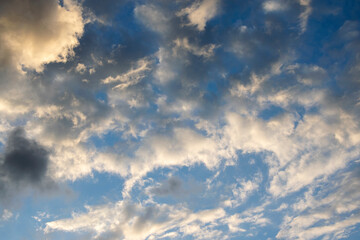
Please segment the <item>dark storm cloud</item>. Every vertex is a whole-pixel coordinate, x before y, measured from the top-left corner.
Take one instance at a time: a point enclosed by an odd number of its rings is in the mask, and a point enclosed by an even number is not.
[[[10,177],[12,181],[29,181],[33,183],[37,183],[43,179],[46,173],[47,168],[49,159],[49,152],[33,140],[27,139],[25,135],[25,131],[21,128],[17,128],[11,132],[9,136],[6,148],[3,162],[2,166],[2,170]]]
[[[0,197],[0,201],[5,203],[10,199],[18,194],[21,194],[25,189],[32,188],[40,190],[49,189],[56,185],[46,176],[48,168],[49,158],[49,151],[39,144],[34,140],[28,139],[23,128],[18,127],[11,132],[8,137],[4,152],[0,158],[0,186],[1,192]]]

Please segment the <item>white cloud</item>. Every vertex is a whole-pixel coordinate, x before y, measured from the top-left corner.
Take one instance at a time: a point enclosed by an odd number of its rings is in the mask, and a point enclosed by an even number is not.
[[[230,231],[233,232],[246,232],[247,230],[241,227],[242,224],[249,223],[255,225],[261,226],[262,227],[267,225],[270,223],[270,219],[267,218],[263,216],[265,214],[261,213],[258,213],[260,214],[254,214],[250,216],[247,216],[243,214],[235,214],[228,217],[223,220],[224,221],[222,222],[227,224]]]
[[[150,67],[151,61],[145,58],[146,59],[141,59],[137,61],[134,68],[132,68],[127,72],[123,74],[119,75],[115,77],[110,76],[102,80],[102,83],[106,84],[110,84],[115,83],[118,84],[114,86],[113,89],[118,89],[122,90],[127,88],[130,86],[138,84],[146,75],[146,71],[147,72],[151,69]],[[121,83],[116,83],[119,82]]]
[[[175,46],[173,49],[174,53],[177,54],[177,51],[178,53],[179,49],[183,49],[197,56],[200,56],[205,58],[209,58],[213,56],[214,54],[214,50],[218,47],[214,44],[210,44],[200,47],[193,44],[189,43],[189,40],[187,38],[179,39],[179,38],[174,41],[175,45]]]
[[[279,232],[276,238],[289,239],[314,239],[322,236],[330,238],[339,238],[346,237],[346,231],[360,223],[360,218],[357,213],[360,208],[359,176],[358,173],[359,169],[355,168],[353,171],[340,174],[326,182],[314,183],[313,185],[298,202],[293,205],[295,212],[292,216],[285,216]]]
[[[170,136],[156,135],[146,139],[145,140],[142,145],[135,153],[135,157],[129,165],[129,173],[131,177],[125,184],[124,191],[125,195],[127,195],[135,183],[147,173],[152,171],[157,168],[180,166],[190,166],[198,163],[203,164],[210,169],[214,169],[220,162],[225,153],[221,148],[220,150],[216,138],[202,135],[193,130],[186,128],[175,128]]]
[[[263,4],[263,8],[265,12],[269,12],[280,11],[285,10],[287,8],[286,3],[283,2],[278,0],[273,0],[269,1],[265,1]]]
[[[132,239],[161,238],[171,235],[204,235],[209,236],[209,230],[216,225],[219,220],[225,216],[225,212],[222,208],[199,211],[195,213],[186,208],[179,206],[172,206],[164,204],[158,204],[146,205],[130,203],[125,201],[120,201],[116,203],[93,207],[87,206],[87,213],[73,213],[72,218],[58,220],[46,223],[46,228],[43,230],[47,233],[54,231],[65,231],[69,232],[84,231],[93,233],[95,238],[103,236],[103,234],[113,234],[114,237],[128,240]],[[193,226],[198,226],[197,231],[190,231]],[[213,225],[204,227],[210,223]]]
[[[236,105],[236,113],[229,112],[226,117],[228,123],[224,128],[224,138],[228,140],[228,147],[234,151],[238,149],[244,152],[268,152],[265,162],[269,164],[270,183],[269,192],[276,196],[283,196],[299,190],[320,178],[330,176],[340,169],[345,168],[349,162],[354,161],[359,153],[358,149],[360,128],[356,121],[356,115],[343,109],[343,105],[346,101],[333,102],[328,91],[322,88],[310,88],[310,86],[319,86],[327,77],[325,70],[317,66],[309,65],[299,65],[295,64],[282,69],[296,78],[299,83],[287,88],[273,89],[265,89],[271,82],[271,75],[263,76],[250,75],[250,84],[236,84],[230,91],[231,95],[238,97],[232,101],[243,103]],[[283,108],[285,112],[272,117],[266,121],[259,118],[259,113],[268,106],[272,104]],[[294,106],[300,105],[307,109],[316,108],[319,112],[307,113],[300,117],[294,110]]]
[[[189,7],[183,9],[176,14],[179,16],[183,16],[187,15],[189,22],[188,26],[189,25],[196,26],[199,31],[201,31],[205,30],[206,23],[211,19],[216,16],[219,10],[218,8],[219,6],[219,0],[204,0],[202,1],[197,1],[194,3]]]
[[[159,62],[156,66],[156,70],[154,71],[154,75],[156,82],[160,83],[162,85],[167,83],[172,80],[176,77],[176,68],[172,62],[173,61],[172,54],[168,50],[164,48],[160,48],[158,52],[157,51],[156,56]]]
[[[79,43],[79,38],[83,35],[84,21],[82,17],[82,8],[78,4],[71,0],[65,0],[62,8],[56,0],[35,2],[28,0],[18,1],[1,2],[1,8],[5,10],[0,18],[0,28],[1,26],[0,39],[1,45],[0,50],[1,62],[7,62],[13,65],[19,70],[23,67],[37,70],[42,72],[44,64],[52,62],[66,62],[69,56],[74,54],[73,50]]]
[[[255,191],[257,191],[260,186],[260,184],[262,180],[262,176],[260,172],[259,172],[250,180],[241,179],[237,179],[238,183],[233,185],[232,192],[233,197],[223,202],[224,205],[230,207],[237,207],[246,201],[248,197],[252,195]]]
[[[245,153],[269,151],[275,154],[279,162],[280,166],[282,166],[292,159],[293,156],[297,154],[298,148],[292,139],[294,119],[293,116],[286,114],[278,117],[269,121],[265,121],[251,116],[242,116],[242,115],[230,112],[226,116],[227,124],[224,128],[224,137],[228,143],[228,146],[232,151],[241,150]]]
[[[78,64],[75,69],[75,71],[81,74],[84,74],[87,69],[85,65],[81,63],[78,63]]]
[[[1,219],[2,221],[6,221],[10,220],[13,216],[13,213],[7,209],[4,209],[2,214]]]
[[[274,211],[281,211],[288,208],[289,207],[287,203],[282,203],[278,208],[273,210]]]

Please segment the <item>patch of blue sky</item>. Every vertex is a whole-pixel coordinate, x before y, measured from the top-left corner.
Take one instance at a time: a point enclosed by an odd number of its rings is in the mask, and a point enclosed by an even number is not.
[[[267,108],[261,111],[258,115],[258,117],[264,120],[269,120],[274,117],[278,116],[285,112],[286,112],[283,108],[278,106],[272,105]]]

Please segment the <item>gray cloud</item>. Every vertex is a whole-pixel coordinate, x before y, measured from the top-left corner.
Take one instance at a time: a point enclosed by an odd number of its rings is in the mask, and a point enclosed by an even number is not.
[[[34,140],[27,138],[24,129],[20,127],[16,128],[9,134],[4,153],[0,157],[0,187],[1,191],[0,198],[0,202],[7,204],[10,199],[17,195],[22,193],[25,189],[49,190],[56,186],[55,184],[47,175],[49,160],[49,151]]]
[[[8,175],[13,181],[23,181],[21,180],[29,181],[33,183],[37,183],[43,179],[46,173],[47,168],[49,159],[49,152],[33,140],[30,140],[26,138],[24,130],[21,128],[17,128],[11,132],[7,143],[6,150],[3,163],[2,168]]]
[[[171,177],[157,186],[151,187],[149,190],[150,193],[160,196],[173,195],[177,195],[184,191],[182,184],[183,185],[182,180],[177,177],[173,176]]]

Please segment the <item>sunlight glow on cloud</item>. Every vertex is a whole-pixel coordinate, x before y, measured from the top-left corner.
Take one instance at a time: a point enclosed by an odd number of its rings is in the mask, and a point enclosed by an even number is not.
[[[276,0],[236,1],[224,0],[172,1],[148,1],[44,0],[0,1],[0,235],[5,239],[91,239],[96,240],[215,239],[359,239],[360,211],[360,112],[359,5],[353,1],[298,1]]]
[[[43,70],[43,65],[52,62],[66,62],[69,56],[74,56],[73,48],[79,44],[79,38],[83,35],[84,24],[81,6],[71,0],[65,0],[62,7],[54,0],[49,1],[23,1],[13,1],[5,3],[1,3],[4,13],[0,18],[0,25],[1,29],[0,38],[2,43],[1,52],[2,64],[6,58],[20,70],[23,67],[33,69],[39,72]]]

